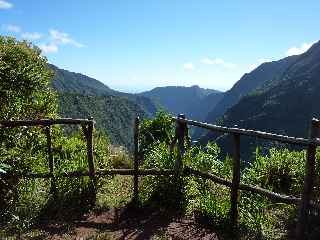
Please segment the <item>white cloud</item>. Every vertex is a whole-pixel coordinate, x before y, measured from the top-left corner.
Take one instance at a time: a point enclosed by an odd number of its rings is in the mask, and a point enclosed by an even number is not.
[[[316,41],[315,41],[308,43],[304,43],[299,47],[294,46],[294,47],[289,48],[286,53],[286,56],[298,55],[303,53],[307,51]]]
[[[228,68],[232,68],[236,67],[236,64],[230,63],[232,62],[227,62],[220,58],[211,59],[209,58],[205,58],[201,60],[202,63],[212,65],[220,65]]]
[[[53,43],[48,43],[50,44],[40,44],[39,47],[44,53],[54,53],[58,51],[58,46]]]
[[[51,29],[49,32],[50,36],[54,42],[58,45],[63,44],[69,44],[79,48],[84,47],[84,45],[78,42],[71,38],[69,34],[62,32],[59,31],[54,29]]]
[[[28,32],[24,32],[26,33],[22,33],[21,37],[24,39],[31,40],[37,40],[41,38],[42,38],[43,35],[37,32],[32,32],[34,33]]]
[[[251,72],[252,71],[262,64],[263,63],[271,61],[269,60],[264,58],[260,58],[255,62],[257,63],[254,63],[250,65],[249,64],[248,71],[249,72]]]
[[[52,30],[49,30],[49,34],[48,38],[46,42],[39,45],[39,48],[45,53],[53,53],[58,52],[60,46],[63,45],[71,45],[80,48],[84,47],[84,45],[78,42],[72,38],[69,34],[68,34],[54,29],[50,29]],[[33,38],[33,40],[38,39],[42,37],[42,35],[38,33],[31,33],[27,36],[30,38]]]
[[[10,32],[17,33],[21,32],[21,27],[16,25],[9,24],[7,25],[3,25],[2,27],[5,31]]]
[[[186,62],[183,66],[184,69],[189,70],[194,70],[195,67],[194,67],[193,63],[189,62],[187,64]]]
[[[0,9],[9,9],[13,7],[13,4],[9,2],[2,0],[0,0]]]

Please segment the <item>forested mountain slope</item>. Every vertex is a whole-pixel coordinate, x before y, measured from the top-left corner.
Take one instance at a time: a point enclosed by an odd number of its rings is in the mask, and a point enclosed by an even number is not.
[[[307,132],[310,121],[312,117],[320,117],[320,41],[305,53],[299,56],[298,60],[285,71],[280,81],[276,83],[269,89],[261,89],[244,98],[224,115],[223,121],[226,125],[239,124],[244,127],[280,132],[298,136],[307,136]]]
[[[53,88],[58,92],[58,110],[61,116],[66,117],[72,117],[85,118],[92,116],[97,123],[96,128],[108,134],[113,144],[123,145],[131,149],[133,134],[132,130],[135,116],[139,116],[143,118],[148,117],[153,117],[158,110],[158,106],[155,105],[152,100],[146,97],[137,95],[119,92],[112,89],[95,79],[82,74],[76,73],[61,69],[51,64],[50,67],[54,72],[54,79],[52,83]]]
[[[115,95],[117,92],[111,89],[99,81],[93,78],[87,76],[80,73],[71,72],[57,67],[51,64],[50,63],[50,67],[54,72],[54,78],[52,84],[54,89],[61,93],[62,92],[72,93],[76,93],[86,95]]]
[[[168,111],[174,114],[184,113],[188,116],[186,117],[197,120],[203,120],[207,114],[209,110],[213,108],[221,98],[223,95],[223,93],[215,90],[209,89],[204,89],[197,86],[186,87],[180,86],[168,86],[166,87],[158,87],[153,89],[149,91],[140,93],[140,95],[148,97],[159,103]]]
[[[282,134],[287,134],[293,136],[307,137],[309,125],[312,117],[320,118],[320,42],[317,42],[305,53],[296,57],[296,61],[289,67],[286,70],[278,80],[273,82],[267,88],[263,87],[243,98],[234,106],[227,111],[222,119],[223,125],[230,126],[237,125],[240,127],[265,131],[269,131]],[[242,142],[242,148],[247,150],[252,141]],[[226,139],[220,138],[221,145],[227,145]],[[213,135],[207,135],[203,140],[212,139]]]
[[[61,116],[76,118],[87,118],[88,116],[92,116],[96,122],[96,128],[108,134],[113,144],[122,145],[132,149],[133,145],[133,127],[134,119],[137,115],[143,118],[147,117],[147,114],[140,105],[126,98],[114,96],[102,96],[84,95],[73,93],[64,93],[58,95],[59,106],[58,111]]]
[[[152,116],[157,112],[159,107],[150,99],[146,97],[135,94],[124,93],[112,89],[107,86],[101,82],[95,79],[79,73],[72,72],[62,69],[50,64],[50,68],[54,71],[54,78],[52,84],[53,87],[59,94],[64,93],[73,93],[85,95],[98,96],[113,96],[124,97],[129,99],[135,102],[140,105],[150,118]]]
[[[276,81],[281,78],[284,72],[297,58],[297,56],[291,56],[285,58],[278,61],[267,62],[262,64],[251,72],[244,74],[239,81],[237,81],[231,89],[225,93],[223,97],[215,107],[211,109],[211,111],[206,118],[206,122],[215,122],[218,118],[222,117],[225,112],[231,107],[237,103],[242,97],[271,81]]]

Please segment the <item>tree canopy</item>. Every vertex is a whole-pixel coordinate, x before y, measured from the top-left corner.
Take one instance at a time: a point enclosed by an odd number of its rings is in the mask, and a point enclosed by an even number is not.
[[[19,41],[14,38],[0,36],[0,113],[0,119],[21,119],[36,118],[53,117],[56,112],[56,102],[54,93],[51,89],[49,84],[53,75],[47,64],[47,59],[41,55],[41,52],[39,48],[25,41]]]

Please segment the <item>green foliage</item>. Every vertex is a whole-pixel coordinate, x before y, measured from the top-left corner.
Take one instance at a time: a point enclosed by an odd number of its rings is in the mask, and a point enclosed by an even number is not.
[[[163,142],[167,144],[168,146],[172,140],[174,136],[174,128],[173,130],[174,123],[172,119],[171,115],[165,112],[158,112],[155,118],[153,119],[147,119],[142,122],[140,126],[140,133],[139,137],[140,149],[143,153],[146,152],[152,148],[154,143],[159,142]]]
[[[47,139],[43,127],[23,127],[8,129],[0,128],[0,173],[6,172],[10,177],[0,178],[0,208],[1,220],[0,225],[5,225],[8,230],[20,231],[28,228],[41,216],[53,217],[53,209],[86,209],[92,193],[99,189],[102,185],[101,180],[95,187],[88,177],[67,179],[59,176],[61,172],[88,170],[86,143],[83,134],[78,132],[67,137],[63,135],[61,128],[52,126],[52,140],[55,165],[54,173],[56,181],[56,195],[53,199],[53,190],[49,180],[27,180],[17,176],[28,173],[48,173]],[[52,74],[47,65],[46,59],[40,55],[40,49],[26,42],[20,42],[12,38],[0,37],[0,120],[35,118],[49,118],[56,117],[56,98],[50,87]],[[109,141],[107,136],[94,132],[94,154],[96,168],[106,168],[110,167]]]
[[[58,113],[62,116],[76,118],[87,118],[92,115],[96,122],[96,127],[99,131],[108,135],[112,144],[125,146],[131,151],[133,148],[133,125],[135,117],[139,116],[142,118],[147,118],[146,114],[140,105],[124,97],[108,96],[83,95],[72,93],[59,93],[58,99],[59,105]],[[65,129],[69,132],[70,132],[70,129]]]
[[[227,158],[223,163],[219,158],[220,150],[217,144],[213,143],[214,142],[209,142],[205,147],[199,146],[194,146],[188,150],[185,154],[184,159],[184,163],[194,169],[206,172],[212,172],[216,174],[227,178],[231,177],[231,159]]]
[[[6,179],[0,179],[0,188],[3,198],[0,199],[1,203],[1,214],[4,220],[8,222],[15,230],[28,228],[40,216],[47,215],[52,216],[58,213],[62,208],[65,214],[74,214],[75,211],[80,213],[90,207],[92,203],[93,192],[91,180],[87,177],[77,178],[71,178],[59,177],[60,173],[74,171],[88,171],[88,166],[86,144],[83,134],[78,133],[67,137],[63,135],[60,128],[54,127],[52,130],[55,166],[56,186],[55,197],[53,197],[52,187],[49,180],[28,180],[15,178],[15,175],[19,173],[28,173],[32,172],[41,173],[48,173],[46,141],[45,134],[40,132],[36,135],[26,135],[23,141],[19,140],[19,145],[12,148],[3,148],[0,157],[2,163],[11,166],[6,171],[14,177]],[[95,167],[98,169],[108,169],[110,165],[109,141],[105,136],[95,132],[94,135],[94,153]],[[98,181],[95,187],[96,191],[103,187],[104,181]]]
[[[96,203],[96,207],[102,209],[118,208],[124,206],[130,202],[132,198],[133,180],[133,176],[123,176],[117,175],[111,178],[107,178],[105,177],[98,180],[101,182],[101,187],[97,190]]]
[[[229,192],[226,187],[221,186],[203,178],[191,176],[192,177],[187,177],[185,196],[187,204],[186,205],[186,211],[189,213],[194,213],[210,217],[215,223],[227,222],[228,212],[230,207],[229,198]],[[215,174],[221,177],[230,178],[232,173],[231,168],[231,163],[230,158],[223,162],[219,158],[220,148],[214,143],[209,142],[206,147],[195,146],[191,148],[186,152],[183,160],[186,165],[194,169]]]
[[[56,104],[54,92],[50,88],[50,82],[52,75],[52,71],[48,68],[46,59],[42,57],[39,49],[30,43],[17,41],[13,38],[0,36],[0,120],[39,118],[48,118],[56,116]],[[13,129],[0,129],[0,164],[5,167],[5,171],[9,174],[13,174],[25,173],[33,171],[39,171],[46,166],[45,150],[46,142],[44,135],[41,129],[36,127],[26,128],[21,127]],[[13,178],[0,179],[0,191],[1,195],[0,204],[0,211],[2,220],[21,222],[20,227],[24,226],[24,220],[25,213],[31,212],[39,207],[33,205],[34,189],[41,188],[42,184],[37,185],[31,181],[26,181],[12,177]],[[25,203],[30,201],[31,205],[27,206]],[[28,186],[22,185],[24,181]],[[38,194],[39,200],[43,198]]]
[[[6,164],[2,163],[0,163],[0,173],[7,173],[7,170],[10,170],[10,166]]]
[[[49,85],[52,75],[52,71],[48,68],[46,59],[40,55],[40,50],[35,46],[26,42],[20,42],[13,38],[0,36],[0,120],[39,118],[48,118],[56,116],[56,105],[55,96]],[[46,165],[44,154],[46,141],[41,129],[33,127],[30,128],[0,129],[0,163],[8,174],[16,174],[42,170]],[[13,219],[20,221],[20,217],[25,216],[26,211],[32,211],[39,208],[30,206],[26,207],[23,201],[28,202],[28,198],[32,203],[32,189],[42,186],[31,181],[27,183],[28,186],[23,187],[22,180],[13,177],[8,179],[0,178],[0,211],[2,220]],[[20,208],[22,214],[16,214],[18,202],[25,206]]]
[[[193,215],[200,221],[208,222],[227,239],[232,237],[225,229],[230,227],[229,217],[230,203],[230,189],[200,177],[191,176],[169,177],[156,177],[147,177],[142,180],[141,197],[142,202],[155,204],[159,206],[173,206],[182,208],[189,214]],[[293,151],[283,148],[276,149],[272,148],[264,156],[257,148],[255,159],[250,165],[246,165],[241,174],[241,181],[252,185],[256,185],[278,193],[300,197],[302,189],[305,167],[306,151]],[[291,205],[272,202],[263,196],[244,191],[240,191],[239,210],[240,236],[245,239],[282,239],[288,236],[288,226],[292,226],[292,219],[296,217],[297,208]],[[232,159],[228,156],[221,162],[219,147],[214,143],[208,143],[207,147],[194,146],[186,150],[183,160],[183,165],[205,172],[212,173],[226,179],[232,180]],[[149,138],[143,164],[144,168],[173,169],[177,153],[176,149],[171,159],[168,145],[169,141],[166,132],[172,131],[173,125],[165,124],[166,117],[162,119],[157,119],[164,128],[156,128],[151,121],[143,126],[143,133],[147,133],[152,130],[158,138]],[[318,193],[320,169],[319,165],[320,157],[320,148],[317,152],[317,175],[315,181],[315,189],[313,199],[318,202],[320,198]]]
[[[55,116],[56,104],[54,95],[50,87],[49,82],[52,76],[52,73],[48,67],[46,59],[40,55],[40,50],[35,46],[26,42],[20,42],[10,37],[4,37],[0,36],[0,100],[1,104],[0,109],[0,120],[17,118],[21,119],[26,118],[42,118]]]
[[[118,145],[125,146],[129,151],[133,151],[133,126],[134,118],[138,116],[143,119],[149,117],[153,117],[159,108],[151,99],[140,95],[124,93],[113,90],[97,80],[81,74],[67,71],[59,68],[53,65],[49,65],[55,74],[51,85],[53,89],[57,91],[58,99],[58,112],[61,116],[69,118],[87,118],[90,116],[94,118],[96,122],[96,128],[101,132],[107,133],[113,145]],[[68,128],[66,132],[70,132],[70,128]]]
[[[132,169],[133,167],[133,162],[132,155],[131,157],[125,148],[125,147],[120,146],[120,147],[115,146],[111,146],[110,151],[111,162],[112,168],[119,169]]]
[[[306,156],[306,151],[290,151],[287,149],[276,149],[274,148],[269,150],[269,155],[264,156],[259,153],[259,149],[257,149],[255,161],[253,161],[250,167],[246,169],[243,175],[243,181],[252,184],[257,185],[275,192],[298,196],[301,192],[303,183],[304,175],[304,167]]]
[[[181,202],[182,193],[181,184],[182,179],[176,179],[172,177],[162,176],[148,176],[143,179],[140,197],[143,203],[148,203],[155,204],[159,207],[159,202],[162,207],[175,207],[180,206]],[[174,158],[170,158],[169,150],[165,142],[155,142],[153,145],[148,147],[148,151],[145,156],[142,168],[149,169],[173,169],[174,165]],[[176,157],[176,153],[174,156]]]

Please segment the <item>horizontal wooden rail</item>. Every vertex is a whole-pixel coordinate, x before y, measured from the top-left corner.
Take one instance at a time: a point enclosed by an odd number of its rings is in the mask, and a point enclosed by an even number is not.
[[[60,118],[62,119],[49,119],[29,120],[7,120],[9,121],[4,120],[0,121],[0,128],[8,128],[26,126],[48,126],[58,124],[88,124],[92,122],[92,120],[84,119]]]
[[[139,169],[138,171],[138,175],[143,176],[152,175],[159,176],[163,175],[165,176],[169,176],[174,174],[174,170],[168,169],[158,170],[160,169]],[[100,176],[109,175],[117,175],[115,174],[124,175],[135,175],[135,169],[111,169],[107,170],[97,170],[96,175]]]
[[[190,174],[201,177],[207,179],[211,180],[216,183],[227,186],[228,187],[232,187],[232,183],[231,181],[220,177],[213,174],[211,174],[204,172],[187,167],[185,169],[185,173],[186,175]]]
[[[272,200],[290,204],[298,204],[301,200],[302,199],[290,196],[282,195],[259,187],[250,185],[248,184],[240,183],[239,188],[241,190],[249,191],[252,192],[260,194],[265,196]],[[228,187],[232,187],[232,182],[229,180],[221,178],[213,174],[205,173],[198,170],[193,170],[195,169],[188,168],[187,171],[191,174],[197,176],[199,176],[203,178],[211,180],[216,183],[227,186]]]
[[[293,204],[297,205],[301,202],[301,198],[299,198],[292,196],[288,196],[277,193],[264,189],[260,187],[247,184],[243,183],[240,183],[239,188],[241,190],[247,191],[259,194],[265,196],[273,201],[280,202],[288,204]],[[72,172],[64,172],[55,174],[47,173],[41,173],[13,174],[1,173],[0,177],[8,178],[12,177],[19,178],[52,178],[53,176],[58,177],[76,177],[91,176],[89,171],[85,172],[81,171],[74,171]],[[217,176],[211,173],[211,174],[203,172],[187,167],[186,166],[183,173],[186,177],[186,175],[192,175],[202,177],[202,178],[211,180],[216,183],[223,185],[230,188],[232,187],[232,181]],[[136,170],[132,169],[100,169],[95,172],[95,176],[120,175],[134,176]],[[171,176],[175,174],[175,171],[170,169],[139,169],[138,175],[143,176],[153,175],[154,176]],[[310,202],[310,206],[317,209],[320,209],[320,203]]]
[[[239,188],[241,190],[247,191],[259,194],[265,196],[271,200],[277,202],[279,202],[289,204],[293,204],[297,205],[301,203],[301,198],[296,198],[298,197],[284,195],[270,191],[260,187],[251,185],[250,184],[240,183]],[[216,175],[203,172],[193,169],[186,167],[185,172],[185,174],[192,174],[192,175],[201,177],[206,179],[211,180],[216,183],[223,185],[230,188],[232,187],[232,181],[216,176]],[[310,204],[313,208],[318,209],[320,209],[320,204],[312,201],[311,200]]]
[[[22,174],[24,173],[18,174],[20,173],[14,174],[0,173],[0,177],[5,177],[26,178],[50,178],[54,176],[57,177],[74,177],[91,176],[90,172],[89,171],[83,172],[85,171],[73,171],[71,172],[63,172],[54,174],[48,173],[28,173]],[[95,176],[116,175],[134,175],[135,171],[134,169],[100,169],[95,172]],[[160,175],[167,176],[174,175],[175,171],[170,169],[141,169],[138,171],[138,175],[145,176],[149,175],[162,176]]]
[[[187,119],[173,117],[172,119],[176,121],[186,123],[190,125],[199,127],[207,129],[212,131],[216,131],[224,133],[240,134],[242,135],[256,137],[264,139],[272,140],[277,141],[284,143],[296,144],[305,146],[312,145],[316,145],[320,146],[320,140],[319,138],[313,139],[309,139],[292,137],[288,136],[265,132],[260,131],[252,130],[237,128],[233,128],[216,125],[205,123]]]
[[[268,198],[273,201],[276,201],[289,204],[298,204],[301,200],[302,199],[293,196],[289,196],[273,192],[260,187],[242,183],[240,183],[239,189],[242,190],[248,191],[262,195],[266,196]]]

